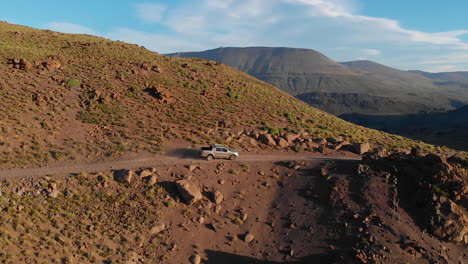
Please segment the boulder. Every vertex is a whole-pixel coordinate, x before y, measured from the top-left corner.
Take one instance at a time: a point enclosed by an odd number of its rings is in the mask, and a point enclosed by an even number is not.
[[[122,169],[124,170],[119,170],[114,172],[114,177],[115,181],[122,183],[125,183],[130,184],[133,178],[134,174],[135,173],[131,170]]]
[[[200,264],[201,262],[201,257],[197,254],[194,255],[189,258],[191,259],[189,259],[191,264]]]
[[[191,172],[198,168],[198,166],[196,165],[190,165],[187,167],[190,172]]]
[[[159,224],[155,226],[150,229],[150,234],[153,235],[159,234],[161,232],[165,229],[165,224],[163,223],[161,224]]]
[[[289,134],[284,135],[284,137],[283,137],[287,142],[291,144],[292,143],[299,138],[299,135],[291,133],[287,133]]]
[[[312,141],[320,145],[327,145],[327,143],[328,143],[326,139],[322,138],[316,138]]]
[[[244,241],[247,243],[249,243],[253,241],[254,240],[254,236],[250,233],[247,233],[244,237]]]
[[[242,211],[241,214],[240,219],[245,222],[247,220],[248,216],[248,214],[246,212]]]
[[[185,180],[180,180],[176,182],[177,189],[180,194],[187,204],[192,204],[202,199],[202,195],[200,189],[196,186],[192,184],[191,184]]]
[[[218,205],[219,203],[220,205],[223,200],[224,200],[224,196],[222,194],[219,190],[216,190],[211,193],[212,198],[211,196],[213,202]]]
[[[57,198],[59,193],[59,191],[57,190],[52,190],[54,191],[50,192],[48,196],[52,198]]]
[[[276,146],[276,143],[271,134],[263,134],[259,136],[259,140],[264,144],[271,146]]]
[[[148,185],[152,186],[156,184],[157,182],[157,177],[154,175],[150,176],[149,176],[145,178],[147,182]]]
[[[326,153],[326,148],[324,146],[320,145],[320,146],[315,148],[314,150],[320,153]]]
[[[281,148],[286,148],[290,145],[288,141],[287,141],[283,138],[278,138],[276,141],[276,145],[280,147]]]
[[[48,59],[43,64],[44,68],[45,68],[50,71],[55,70],[56,70],[60,69],[62,65],[61,64],[58,60]]]
[[[353,152],[354,152],[361,155],[365,153],[370,151],[371,149],[371,145],[368,143],[357,143],[353,144]]]
[[[326,139],[329,142],[327,143],[335,144],[340,143],[344,141],[342,137],[340,136],[336,137],[330,137]]]
[[[319,146],[317,143],[313,142],[307,142],[306,145],[307,143],[307,148],[311,150],[318,148]]]
[[[29,70],[34,66],[31,63],[24,59],[20,59],[19,66],[20,69],[25,70]]]
[[[202,216],[201,216],[197,219],[198,223],[203,224],[205,222],[205,218]]]
[[[151,170],[148,169],[140,171],[139,175],[140,175],[141,178],[145,178],[150,176],[154,174],[153,173]]]

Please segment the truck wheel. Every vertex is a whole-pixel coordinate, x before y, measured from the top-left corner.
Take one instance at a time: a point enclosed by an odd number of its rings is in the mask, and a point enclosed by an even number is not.
[[[213,159],[213,156],[212,155],[208,155],[206,159],[209,161]]]
[[[232,155],[228,158],[231,160],[234,160],[238,157],[236,155]]]

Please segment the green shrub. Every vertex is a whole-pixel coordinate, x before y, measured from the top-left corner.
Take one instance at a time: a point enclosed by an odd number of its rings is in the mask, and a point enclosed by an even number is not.
[[[126,71],[119,71],[119,75],[127,77],[130,75],[130,72]]]
[[[81,81],[77,79],[71,79],[67,81],[66,86],[66,87],[70,88],[73,87],[77,87],[81,85]]]

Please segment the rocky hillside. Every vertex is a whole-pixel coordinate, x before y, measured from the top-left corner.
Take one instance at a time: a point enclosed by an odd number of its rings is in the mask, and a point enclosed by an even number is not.
[[[181,139],[201,144],[218,142],[245,149],[253,148],[247,141],[232,140],[242,131],[256,129],[270,131],[274,136],[288,132],[297,134],[306,133],[314,138],[340,135],[349,142],[368,142],[385,145],[390,148],[421,146],[428,148],[432,147],[399,137],[353,125],[309,106],[282,91],[232,68],[215,62],[198,59],[182,59],[166,57],[137,46],[86,35],[74,35],[34,29],[1,22],[0,27],[0,96],[0,161],[2,167],[33,166],[55,163],[107,159],[131,152],[157,152],[170,141]]]
[[[422,112],[429,112],[450,110],[462,104],[468,103],[468,92],[455,85],[447,84],[442,88],[432,80],[417,74],[392,68],[369,61],[358,61],[339,64],[321,54],[313,50],[286,48],[269,48],[253,47],[251,48],[222,48],[200,52],[185,52],[168,55],[178,57],[194,57],[218,61],[241,70],[257,78],[267,82],[287,92],[312,105],[335,115],[354,113],[379,115],[396,114],[412,114]]]

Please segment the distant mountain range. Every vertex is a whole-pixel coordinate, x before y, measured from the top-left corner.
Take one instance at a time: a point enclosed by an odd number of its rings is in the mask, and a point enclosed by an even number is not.
[[[448,145],[456,148],[461,146],[455,143],[463,135],[468,135],[468,127],[458,123],[468,123],[465,107],[459,111],[454,110],[468,104],[468,72],[431,73],[420,71],[403,71],[368,60],[353,61],[339,63],[314,50],[286,48],[250,47],[248,48],[221,48],[199,52],[183,52],[166,55],[176,57],[189,57],[207,59],[223,63],[238,69],[275,86],[291,94],[313,106],[352,122],[366,126],[419,139],[424,139],[431,143]],[[468,146],[463,146],[462,149],[468,149]]]
[[[259,79],[278,87],[315,107],[336,115],[356,113],[361,114],[394,115],[449,111],[468,103],[468,89],[464,89],[465,83],[458,83],[462,78],[453,78],[448,81],[441,80],[416,72],[403,71],[392,68],[370,61],[356,61],[340,63],[334,61],[317,51],[305,49],[253,47],[249,48],[221,48],[200,52],[182,52],[167,55],[177,57],[191,57],[207,59],[223,63],[245,72]]]

